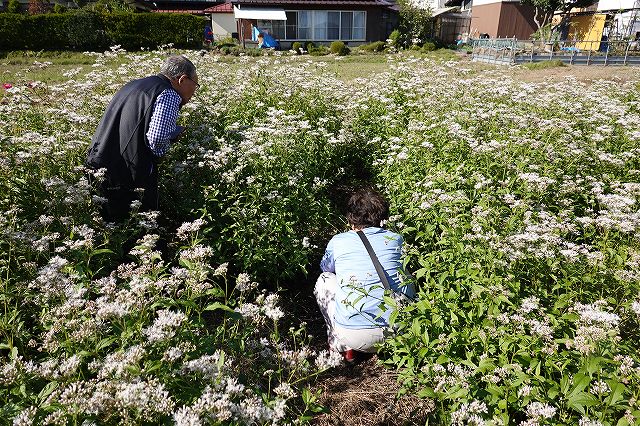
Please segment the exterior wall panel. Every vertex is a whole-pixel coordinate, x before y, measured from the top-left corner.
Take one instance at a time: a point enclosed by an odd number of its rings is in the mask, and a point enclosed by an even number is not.
[[[237,27],[235,19],[233,13],[213,13],[211,18],[212,22],[212,31],[214,35],[214,38],[223,38],[231,35],[232,33],[237,31]]]
[[[534,21],[535,11],[534,7],[511,2],[502,4],[497,34],[499,38],[515,37],[520,40],[525,40],[530,39],[532,34],[537,30],[537,26]]]
[[[496,3],[484,4],[479,6],[473,5],[472,8],[472,14],[470,28],[470,33],[474,35],[474,36],[486,33],[493,38],[497,37],[499,20],[502,7],[502,3],[498,2]]]

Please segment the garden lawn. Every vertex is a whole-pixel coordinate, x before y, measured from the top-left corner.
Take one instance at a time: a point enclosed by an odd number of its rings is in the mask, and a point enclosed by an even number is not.
[[[83,162],[94,129],[113,94],[128,80],[156,73],[169,51],[132,53],[115,49],[101,54],[72,55],[72,61],[6,59],[0,110],[0,424],[283,424],[309,421],[323,410],[320,395],[310,390],[325,371],[340,364],[340,357],[322,350],[324,336],[311,337],[297,315],[296,300],[286,300],[297,283],[312,282],[324,247],[332,235],[345,229],[341,208],[348,187],[366,182],[377,186],[391,201],[392,216],[386,225],[405,237],[405,263],[420,290],[416,302],[393,313],[396,333],[381,349],[379,357],[400,376],[400,393],[422,398],[429,424],[622,425],[640,423],[640,359],[637,348],[640,320],[640,87],[634,70],[565,67],[533,70],[479,66],[444,53],[309,58],[305,56],[225,57],[187,52],[198,68],[200,91],[181,112],[180,121],[189,130],[161,163],[161,212],[134,212],[126,225],[105,224],[98,213],[101,200],[94,195]]]

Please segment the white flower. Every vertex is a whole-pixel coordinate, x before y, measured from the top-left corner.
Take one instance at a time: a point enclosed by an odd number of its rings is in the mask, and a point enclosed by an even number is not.
[[[32,426],[34,423],[34,419],[37,411],[37,407],[29,407],[18,414],[13,420],[13,426]]]
[[[320,370],[324,370],[341,365],[343,358],[339,352],[335,351],[331,351],[323,350],[317,356],[315,362],[316,367]]]
[[[157,318],[152,325],[144,329],[143,332],[147,337],[149,342],[153,343],[166,340],[174,336],[177,328],[186,320],[186,315],[181,312],[173,312],[169,310],[161,310],[157,312]]]
[[[547,419],[553,418],[557,410],[557,408],[550,405],[535,401],[528,404],[526,408],[527,413],[530,418],[538,420]]]
[[[601,380],[594,383],[593,383],[591,387],[591,391],[593,394],[600,395],[604,395],[609,393],[610,389],[609,385],[605,382]]]
[[[296,396],[296,393],[293,387],[289,384],[285,382],[283,382],[274,389],[275,394],[276,394],[286,399],[292,398]]]

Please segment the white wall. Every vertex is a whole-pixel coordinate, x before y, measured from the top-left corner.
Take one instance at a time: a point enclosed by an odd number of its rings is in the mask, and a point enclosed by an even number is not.
[[[212,13],[211,15],[212,29],[215,39],[226,37],[237,31],[236,21],[233,13]]]
[[[635,0],[600,0],[597,7],[597,11],[612,10],[629,9],[634,7]]]

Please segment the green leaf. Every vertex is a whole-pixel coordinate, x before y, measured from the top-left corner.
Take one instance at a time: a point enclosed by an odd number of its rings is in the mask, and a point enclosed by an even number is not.
[[[59,383],[55,381],[50,381],[39,393],[37,399],[41,401],[46,399],[59,385]]]
[[[224,304],[218,302],[214,302],[214,303],[208,305],[202,310],[207,311],[211,311],[221,309],[219,310],[224,310],[230,312],[234,312],[235,314],[235,310],[228,306]]]
[[[416,278],[422,278],[427,273],[428,269],[429,268],[419,268],[415,273]]]
[[[621,417],[617,423],[616,426],[628,426],[629,424],[625,417]]]
[[[112,336],[114,337],[105,338],[99,341],[96,346],[96,350],[97,352],[106,347],[110,346],[113,342],[117,340],[117,336]]]
[[[429,387],[421,389],[418,393],[417,396],[421,398],[435,398],[437,397],[437,393],[431,388],[427,388]]]
[[[605,401],[608,406],[613,406],[617,403],[623,399],[623,394],[626,389],[625,385],[614,380],[608,380],[607,383],[610,387],[611,391]]]
[[[590,357],[587,363],[586,367],[587,373],[592,374],[600,370],[600,366],[601,362],[605,360],[604,358],[600,357]]]
[[[568,400],[567,405],[572,408],[578,411],[584,415],[585,411],[584,407],[594,406],[599,404],[599,400],[594,396],[588,393],[584,392],[578,392],[572,393]]]
[[[588,386],[591,381],[591,378],[581,373],[578,373],[573,376],[573,387],[568,395],[569,398],[573,395],[581,392]]]

